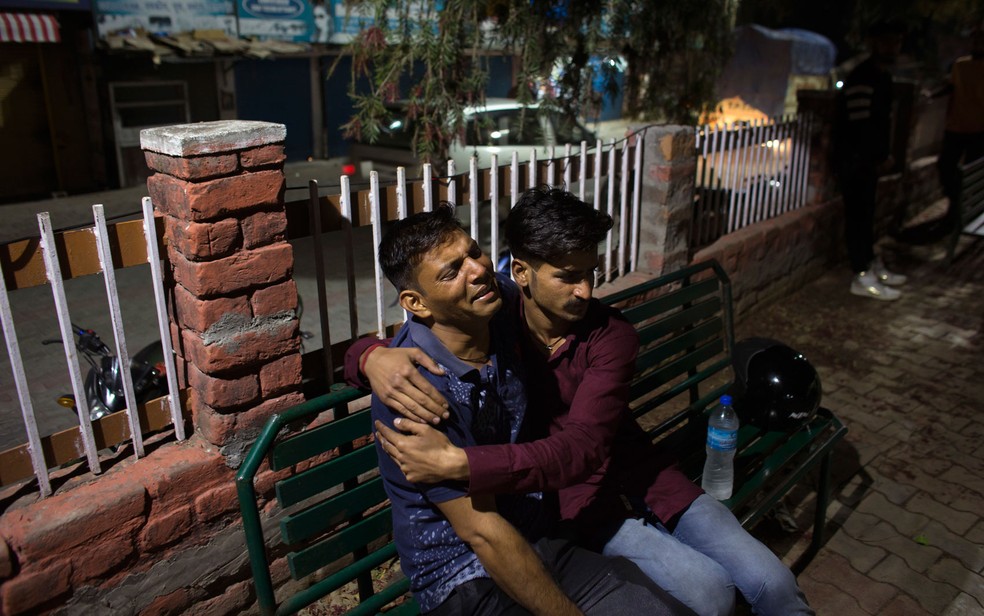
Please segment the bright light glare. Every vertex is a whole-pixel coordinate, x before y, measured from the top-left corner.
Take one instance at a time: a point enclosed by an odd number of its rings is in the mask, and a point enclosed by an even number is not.
[[[490,137],[493,139],[500,139],[502,136],[502,132],[498,130],[490,132]]]
[[[401,120],[397,119],[391,122],[388,127],[390,131],[395,130],[396,130],[402,127],[403,126],[403,122]]]
[[[836,80],[835,87],[837,89],[842,89],[844,85],[844,83],[842,80],[838,80],[837,82]]]

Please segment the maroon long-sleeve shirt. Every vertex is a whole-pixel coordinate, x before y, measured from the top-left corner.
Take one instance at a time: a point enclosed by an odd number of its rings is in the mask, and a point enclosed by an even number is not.
[[[672,455],[656,447],[628,411],[629,389],[638,349],[638,335],[618,311],[592,298],[586,316],[573,327],[562,344],[549,359],[536,350],[520,305],[517,327],[524,329],[522,357],[527,369],[528,422],[533,422],[531,434],[542,434],[546,437],[523,443],[466,447],[470,471],[470,493],[501,493],[557,490],[562,520],[573,520],[584,528],[629,515],[621,495],[641,498],[661,521],[668,522],[685,510],[702,491],[677,469]],[[345,374],[349,383],[365,387],[366,383],[358,372],[358,359],[365,350],[381,341],[366,338],[355,343],[346,355]],[[500,275],[500,284],[514,284],[510,279]]]

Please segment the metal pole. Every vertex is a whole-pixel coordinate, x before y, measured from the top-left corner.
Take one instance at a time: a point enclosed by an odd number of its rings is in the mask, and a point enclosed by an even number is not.
[[[318,309],[325,374],[326,381],[330,386],[333,382],[333,376],[334,370],[331,351],[330,332],[330,323],[328,313],[327,291],[326,287],[327,279],[324,259],[323,230],[317,180],[311,179],[309,183],[309,217],[316,270],[316,286],[318,294]]]
[[[117,357],[119,364],[124,396],[127,406],[126,410],[136,459],[144,455],[143,437],[139,421],[139,411],[130,367],[131,362],[126,342],[112,256],[103,205],[97,204],[92,206],[94,218],[94,233],[96,240],[97,251],[104,279],[112,324]]]
[[[499,224],[498,209],[499,198],[498,175],[498,159],[497,154],[493,153],[490,157],[490,179],[489,194],[491,205],[490,251],[494,269],[498,272],[499,238]]]
[[[75,397],[81,435],[86,456],[90,469],[96,475],[102,471],[98,456],[90,415],[90,411],[81,374],[74,338],[75,333],[71,320],[52,228],[49,213],[43,212],[37,215],[40,232],[40,246],[44,260],[47,274],[51,286],[62,338],[69,375]]]
[[[147,247],[147,254],[153,282],[158,322],[168,386],[168,400],[176,438],[180,441],[186,438],[183,415],[181,410],[179,389],[168,315],[159,248],[152,202],[149,197],[143,197],[142,202],[144,235]]]
[[[16,389],[20,404],[28,439],[28,449],[35,475],[38,481],[40,490],[44,496],[52,495],[52,490],[45,461],[36,419],[17,338],[5,280],[0,271],[0,316]]]
[[[382,223],[380,209],[378,172],[370,171],[370,221],[372,229],[376,302],[377,336],[381,339],[385,338],[385,313],[383,275],[379,261],[379,246],[381,239],[381,232]]]

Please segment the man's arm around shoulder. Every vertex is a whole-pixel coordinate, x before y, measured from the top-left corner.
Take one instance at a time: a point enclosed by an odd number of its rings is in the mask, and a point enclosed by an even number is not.
[[[488,496],[458,498],[437,504],[460,538],[470,546],[497,586],[519,604],[533,614],[570,615],[582,614],[580,610],[559,588],[537,554],[523,536],[504,518],[496,510],[493,497]]]

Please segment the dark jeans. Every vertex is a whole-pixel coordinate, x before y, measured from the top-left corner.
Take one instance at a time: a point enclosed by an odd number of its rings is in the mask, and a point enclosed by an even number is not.
[[[868,165],[859,165],[849,168],[842,168],[839,175],[845,211],[845,236],[848,255],[852,270],[857,273],[867,270],[874,258],[874,224],[875,202],[878,177],[876,170]]]
[[[589,616],[648,615],[693,615],[692,611],[651,582],[634,564],[622,558],[610,559],[576,546],[568,541],[556,539],[542,539],[533,545],[560,588]],[[450,616],[469,615],[480,616],[529,614],[526,610],[517,604],[488,578],[480,578],[458,586],[445,601],[426,616]]]

